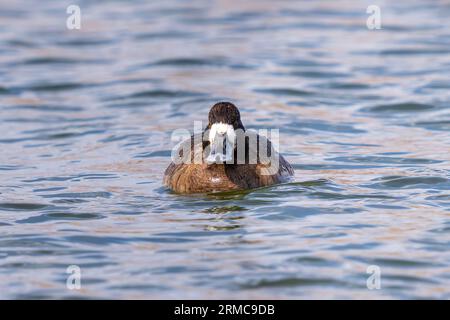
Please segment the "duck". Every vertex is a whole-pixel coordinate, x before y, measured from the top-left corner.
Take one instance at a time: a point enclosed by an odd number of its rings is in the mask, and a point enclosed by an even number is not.
[[[244,190],[264,187],[289,181],[294,176],[294,171],[290,163],[280,154],[276,151],[269,139],[262,135],[257,134],[254,130],[246,130],[242,122],[238,108],[232,102],[218,102],[211,107],[208,116],[208,124],[202,132],[192,135],[175,147],[172,153],[172,161],[164,172],[163,184],[174,192],[183,194],[224,192],[238,190]]]

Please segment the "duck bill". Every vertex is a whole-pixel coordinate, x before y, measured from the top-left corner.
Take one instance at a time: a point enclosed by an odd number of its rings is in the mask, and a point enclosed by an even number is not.
[[[206,160],[208,165],[215,164],[232,163],[233,159],[235,139],[235,133],[233,127],[229,125],[224,125],[220,124],[218,125],[214,124],[210,130],[210,152]]]

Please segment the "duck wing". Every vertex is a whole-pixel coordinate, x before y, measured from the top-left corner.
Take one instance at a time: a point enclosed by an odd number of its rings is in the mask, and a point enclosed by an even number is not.
[[[235,189],[245,189],[261,187],[284,182],[288,180],[295,172],[287,160],[275,150],[270,140],[263,136],[250,132],[245,132],[245,161],[239,162],[237,151],[235,157],[237,164],[226,165],[220,164],[208,166],[203,162],[203,151],[209,143],[202,140],[202,134],[193,135],[181,143],[172,156],[172,162],[166,170],[164,176],[164,184],[179,193],[191,193],[200,192],[223,191]]]

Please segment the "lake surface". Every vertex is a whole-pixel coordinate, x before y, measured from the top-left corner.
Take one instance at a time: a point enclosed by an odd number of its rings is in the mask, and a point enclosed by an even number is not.
[[[450,5],[448,1],[377,1],[381,8],[382,30],[369,30],[366,25],[368,1],[301,2],[297,1],[77,1],[81,8],[81,30],[66,29],[68,1],[40,1],[32,8],[27,1],[3,1],[0,5],[0,298],[198,298],[381,299],[450,298]],[[210,106],[221,99],[233,101],[240,109],[245,127],[280,129],[280,150],[296,169],[293,183],[250,191],[215,195],[177,196],[162,186],[163,173],[170,161],[172,132],[177,129],[193,130],[193,121],[206,121]],[[66,289],[68,265],[81,267],[81,290]],[[381,268],[381,290],[370,290],[365,286],[371,264]]]

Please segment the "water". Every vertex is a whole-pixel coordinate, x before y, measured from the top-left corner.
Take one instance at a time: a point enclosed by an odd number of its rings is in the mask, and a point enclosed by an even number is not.
[[[329,2],[267,1],[81,1],[82,30],[66,30],[68,1],[41,1],[33,7],[25,1],[1,1],[0,10],[0,298],[450,298],[450,19],[450,4],[446,1],[378,1],[382,11],[382,30],[367,30],[366,25],[368,1],[335,1]],[[161,186],[163,172],[170,161],[171,133],[176,129],[193,129],[193,121],[204,120],[212,103],[226,99],[238,104],[246,127],[280,129],[280,149],[296,170],[295,182],[258,190],[217,195],[178,196]],[[80,265],[83,285],[80,291],[66,289],[67,266]],[[381,290],[367,290],[368,265],[381,267]]]

